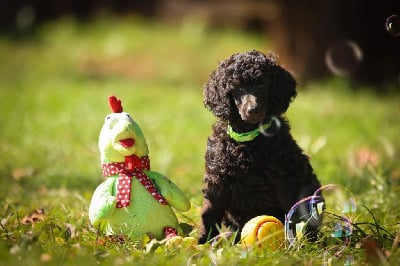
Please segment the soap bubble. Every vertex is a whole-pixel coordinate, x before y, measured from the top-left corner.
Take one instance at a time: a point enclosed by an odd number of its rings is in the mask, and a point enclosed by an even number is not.
[[[396,36],[400,36],[400,16],[396,15],[391,15],[386,19],[385,26],[386,29],[391,35]]]
[[[303,238],[313,240],[325,247],[325,251],[331,253],[336,256],[340,256],[341,254],[350,243],[353,228],[352,223],[354,219],[357,208],[355,199],[351,192],[339,185],[330,184],[321,187],[312,195],[302,199],[295,204],[286,215],[285,224],[285,235],[290,247],[301,245]]]
[[[30,5],[24,5],[17,11],[16,18],[16,24],[19,29],[24,30],[28,29],[30,27],[34,24],[36,15],[36,12],[34,7]]]
[[[332,184],[327,185],[323,186],[316,191],[313,195],[314,199],[323,198],[324,202],[323,203],[324,207],[323,211],[337,216],[346,216],[352,218],[354,218],[355,213],[357,209],[356,202],[354,197],[350,191],[344,187],[338,185]],[[315,215],[321,215],[321,209],[318,205],[318,208],[312,210]]]
[[[275,136],[278,131],[280,130],[281,126],[281,122],[277,117],[273,116],[272,115],[269,121],[270,125],[268,123],[266,124],[262,122],[260,122],[258,128],[260,133],[265,136],[267,137],[271,137]]]
[[[285,237],[290,247],[300,243],[304,236],[308,233],[312,233],[312,229],[318,229],[320,222],[321,224],[320,217],[314,210],[318,206],[311,206],[311,204],[318,204],[317,199],[313,196],[308,196],[295,203],[286,215],[285,220]]]
[[[326,246],[327,246],[330,251],[338,257],[350,243],[352,233],[353,229],[352,222],[354,220],[357,209],[356,201],[352,193],[345,188],[337,185],[330,184],[322,187],[313,194],[315,202],[310,203],[312,216],[319,217],[323,216],[321,220],[322,222],[318,234],[318,240]]]
[[[354,72],[361,62],[363,58],[363,54],[361,49],[355,42],[347,40],[343,40],[345,41],[340,41],[336,42],[329,47],[325,55],[325,61],[328,68],[333,74],[340,76],[348,76]]]

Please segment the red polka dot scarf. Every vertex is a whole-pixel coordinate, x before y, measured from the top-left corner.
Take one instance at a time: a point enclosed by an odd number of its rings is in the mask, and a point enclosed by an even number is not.
[[[116,208],[121,208],[128,207],[130,203],[131,185],[133,175],[135,177],[136,177],[152,196],[160,203],[167,206],[167,202],[164,197],[160,194],[156,188],[153,183],[143,170],[150,170],[150,161],[148,156],[144,156],[140,158],[134,155],[125,157],[125,162],[118,162],[108,163],[102,164],[103,176],[108,177],[108,176],[119,175],[117,179],[116,186],[116,200],[117,198]]]

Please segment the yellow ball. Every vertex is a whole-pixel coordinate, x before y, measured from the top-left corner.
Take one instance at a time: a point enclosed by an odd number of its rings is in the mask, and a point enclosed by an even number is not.
[[[284,226],[280,220],[272,216],[262,215],[253,218],[245,224],[242,230],[241,235],[241,242],[247,246],[255,246],[268,249],[274,251],[278,249],[284,245]]]

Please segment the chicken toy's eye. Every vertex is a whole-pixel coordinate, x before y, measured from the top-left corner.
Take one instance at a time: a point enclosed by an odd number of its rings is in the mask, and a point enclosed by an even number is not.
[[[114,116],[111,114],[110,114],[106,116],[104,122],[106,124],[110,126],[113,126],[111,125],[115,124],[116,121],[115,116]]]
[[[133,123],[134,121],[132,117],[127,113],[125,113],[125,120],[126,118],[129,122]]]

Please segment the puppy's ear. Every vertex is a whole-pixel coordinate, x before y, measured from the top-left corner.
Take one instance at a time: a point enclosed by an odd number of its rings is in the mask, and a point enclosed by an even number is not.
[[[228,94],[228,90],[226,87],[227,85],[225,80],[223,77],[222,73],[219,73],[218,70],[211,73],[207,82],[203,87],[204,103],[205,107],[211,111],[216,117],[223,119],[228,119],[232,108],[231,104],[231,98]]]
[[[275,65],[270,77],[272,82],[272,84],[270,88],[268,104],[268,113],[272,115],[279,115],[286,112],[288,108],[291,101],[295,98],[297,94],[296,89],[296,82],[291,73],[289,72],[279,65]]]

